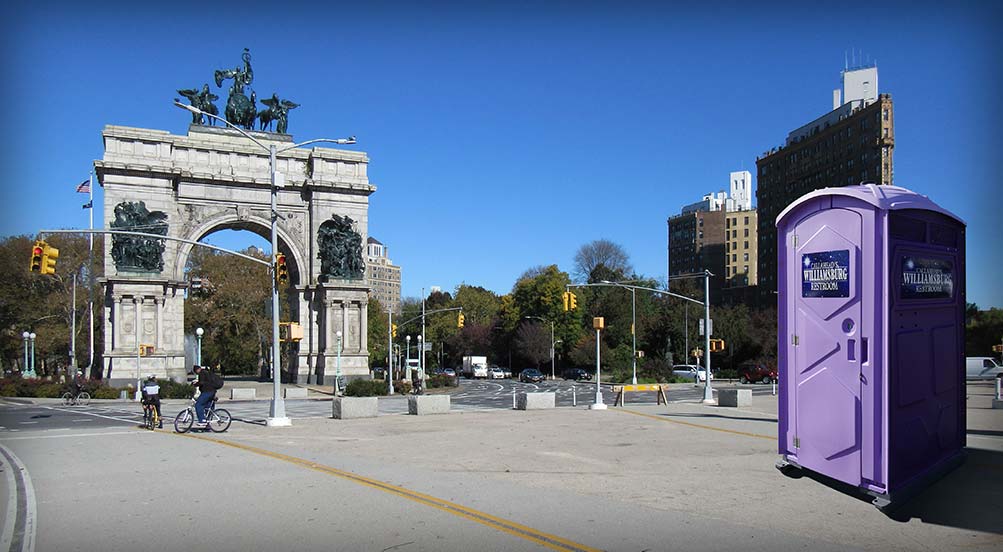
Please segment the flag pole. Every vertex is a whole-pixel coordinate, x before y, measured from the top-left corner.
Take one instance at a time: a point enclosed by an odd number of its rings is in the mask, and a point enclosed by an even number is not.
[[[89,335],[89,359],[87,371],[87,377],[90,378],[93,369],[94,355],[94,315],[93,294],[94,280],[93,273],[94,269],[93,264],[93,247],[94,233],[89,233],[89,255],[88,274],[89,278],[88,287]],[[92,168],[90,172],[89,197],[89,229],[93,231],[94,213],[93,199],[94,169]]]

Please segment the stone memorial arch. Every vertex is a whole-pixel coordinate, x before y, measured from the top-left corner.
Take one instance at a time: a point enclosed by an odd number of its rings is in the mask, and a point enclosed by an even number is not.
[[[283,345],[283,379],[331,383],[338,355],[336,332],[342,332],[341,373],[347,377],[368,375],[367,324],[368,284],[363,270],[361,245],[367,237],[369,195],[375,191],[367,176],[368,157],[362,152],[315,147],[289,149],[276,158],[276,172],[284,174],[284,186],[277,190],[277,222],[278,250],[286,256],[291,281],[280,300],[289,302],[291,320],[301,324],[305,334],[298,346]],[[186,135],[174,135],[165,131],[109,125],[103,130],[104,156],[94,164],[104,195],[104,217],[107,229],[131,229],[194,241],[221,229],[249,230],[270,239],[270,153],[234,130],[193,124]],[[107,236],[104,253],[104,372],[109,379],[135,381],[138,374],[181,379],[186,375],[184,309],[188,283],[184,270],[194,246],[183,242],[127,236]],[[274,142],[279,150],[292,144],[291,135],[247,131],[266,146]],[[152,354],[137,359],[138,345],[153,345]]]

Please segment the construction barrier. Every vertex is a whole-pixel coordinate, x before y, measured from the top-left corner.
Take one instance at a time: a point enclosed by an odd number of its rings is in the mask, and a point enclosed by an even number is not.
[[[657,404],[667,404],[667,399],[665,392],[668,388],[668,384],[635,384],[633,385],[613,385],[613,392],[617,394],[614,406],[624,406],[625,393],[630,392],[645,392],[656,391],[656,396]]]

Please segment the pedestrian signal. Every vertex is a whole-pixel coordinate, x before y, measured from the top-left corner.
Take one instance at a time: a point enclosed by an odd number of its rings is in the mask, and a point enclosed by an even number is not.
[[[59,250],[50,246],[44,242],[41,242],[42,246],[42,256],[40,270],[40,274],[55,274],[56,259],[59,257]]]
[[[286,257],[283,253],[276,256],[275,269],[275,276],[277,283],[281,285],[288,283],[289,277],[286,261]]]

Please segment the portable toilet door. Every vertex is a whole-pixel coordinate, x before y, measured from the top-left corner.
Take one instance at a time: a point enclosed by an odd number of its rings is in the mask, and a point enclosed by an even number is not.
[[[853,198],[825,196],[800,204],[780,239],[787,239],[783,262],[785,273],[778,281],[784,282],[785,302],[786,347],[781,347],[786,357],[787,376],[781,387],[781,400],[787,397],[789,445],[799,465],[847,483],[859,485],[862,478],[863,454],[867,448],[863,436],[865,405],[868,401],[867,387],[871,382],[862,372],[862,366],[869,365],[867,336],[873,335],[873,320],[867,314],[873,310],[873,283],[876,259],[873,251],[861,245],[866,237],[874,236],[874,211],[872,207]]]

